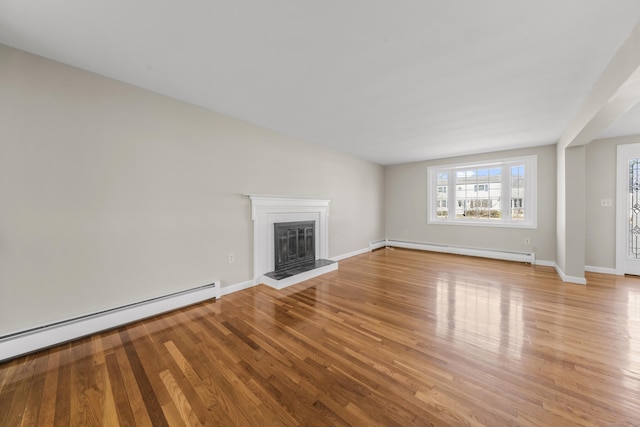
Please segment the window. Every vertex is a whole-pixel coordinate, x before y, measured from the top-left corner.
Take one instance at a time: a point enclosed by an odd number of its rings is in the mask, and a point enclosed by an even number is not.
[[[536,156],[520,157],[478,164],[459,164],[429,167],[429,223],[482,225],[512,227],[536,228],[536,174],[537,160]]]

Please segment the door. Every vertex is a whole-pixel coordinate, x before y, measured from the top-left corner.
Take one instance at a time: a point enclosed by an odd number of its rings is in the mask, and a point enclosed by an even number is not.
[[[627,144],[618,146],[617,157],[617,179],[616,214],[617,232],[616,269],[618,274],[627,274],[640,275],[640,144]]]

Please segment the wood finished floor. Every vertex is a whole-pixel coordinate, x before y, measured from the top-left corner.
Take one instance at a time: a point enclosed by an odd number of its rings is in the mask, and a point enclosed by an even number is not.
[[[139,426],[219,425],[240,426],[302,425],[405,426],[421,425],[486,426],[640,426],[640,278],[588,274],[588,286],[561,283],[552,268],[442,254],[393,249],[385,249],[341,261],[339,270],[280,291],[260,286],[0,364],[0,426],[134,425]]]

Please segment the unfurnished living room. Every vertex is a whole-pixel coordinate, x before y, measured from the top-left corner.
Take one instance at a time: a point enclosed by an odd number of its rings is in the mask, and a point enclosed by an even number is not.
[[[0,0],[0,426],[581,426],[640,427],[640,3],[636,0],[285,1],[275,0],[148,1]]]

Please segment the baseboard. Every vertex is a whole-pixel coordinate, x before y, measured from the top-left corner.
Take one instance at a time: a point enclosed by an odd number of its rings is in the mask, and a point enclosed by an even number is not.
[[[387,241],[386,239],[384,240],[377,241],[375,242],[371,242],[369,245],[369,251],[372,251],[378,249],[383,248],[387,246]]]
[[[340,261],[348,258],[366,253],[370,251],[368,248],[364,248],[366,249],[362,249],[348,253],[337,256],[330,258],[331,261]]]
[[[387,243],[388,246],[404,248],[454,254],[512,261],[525,262],[536,264],[535,253],[515,252],[491,250],[440,245],[426,243],[408,242],[393,240],[388,240]]]
[[[598,273],[614,275],[619,275],[616,269],[614,268],[609,268],[593,266],[585,266],[585,271],[588,272]]]
[[[250,280],[248,281],[242,282],[222,288],[221,291],[221,296],[227,295],[233,293],[247,289],[248,289],[257,285],[256,281],[254,280]]]
[[[555,263],[554,267],[557,273],[564,282],[572,283],[576,284],[585,285],[587,284],[586,279],[587,278],[581,277],[569,276],[564,273],[560,267],[556,264]]]
[[[550,267],[554,267],[555,269],[556,264],[554,261],[540,260],[536,260],[535,263],[535,265],[545,266]]]
[[[220,282],[216,281],[212,284],[155,298],[108,310],[24,331],[17,332],[0,338],[0,361],[5,360],[29,353],[119,326],[220,296]]]

